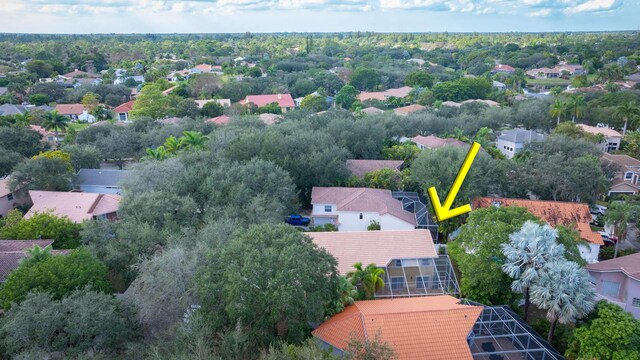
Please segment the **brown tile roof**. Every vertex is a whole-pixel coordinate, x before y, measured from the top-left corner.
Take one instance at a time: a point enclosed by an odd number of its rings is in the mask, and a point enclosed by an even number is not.
[[[75,70],[69,73],[67,73],[61,76],[68,78],[92,78],[94,79],[98,77],[97,75],[75,69]]]
[[[217,125],[224,125],[229,123],[230,121],[230,117],[226,115],[222,115],[220,116],[208,119],[203,122],[208,123],[213,123]]]
[[[27,219],[34,215],[35,212],[42,212],[51,211],[58,216],[65,216],[69,217],[71,221],[78,223],[91,219],[96,216],[117,213],[119,206],[120,196],[116,195],[90,193],[68,192],[40,191],[28,191],[33,203],[32,208],[26,213],[24,218]]]
[[[281,107],[291,108],[295,108],[295,103],[293,99],[290,94],[269,94],[265,95],[248,95],[245,99],[240,102],[243,106],[248,103],[252,103],[259,107],[261,107],[275,102]]]
[[[54,241],[52,240],[0,240],[0,282],[4,282],[9,274],[19,266],[21,260],[29,256],[27,250],[31,248],[35,245],[44,248],[51,246]],[[52,255],[68,254],[70,250],[51,250]]]
[[[640,281],[640,253],[624,256],[587,265],[586,269],[591,271],[602,272],[620,271],[624,273],[628,276]]]
[[[407,114],[417,112],[426,109],[426,107],[418,104],[414,104],[394,109],[395,114]]]
[[[135,102],[136,101],[129,101],[118,106],[112,110],[116,113],[127,113],[131,111]]]
[[[368,92],[364,91],[357,95],[357,99],[363,102],[367,100],[377,100],[384,101],[386,98],[383,92]]]
[[[398,360],[420,359],[439,360],[454,360],[473,359],[466,338],[484,307],[480,306],[459,305],[459,299],[447,295],[437,296],[388,299],[364,301],[358,301],[319,326],[312,334],[316,337],[341,350],[347,350],[349,341],[353,338],[360,340],[369,339],[373,340],[379,333],[382,341],[393,347]]]
[[[590,243],[600,245],[605,245],[599,233],[592,232],[589,224],[592,218],[587,204],[566,202],[500,198],[484,197],[473,200],[473,208],[487,208],[497,204],[507,206],[517,206],[525,208],[534,215],[547,222],[550,226],[554,227],[558,225],[569,226],[575,225],[582,239]]]
[[[43,137],[45,137],[49,135],[55,135],[55,133],[44,128],[38,125],[29,125],[32,130],[37,132]]]
[[[640,166],[640,161],[632,157],[625,154],[615,154],[603,153],[602,158],[613,163],[617,164],[622,167],[636,167]]]
[[[392,97],[403,98],[409,95],[413,88],[408,86],[403,86],[405,87],[389,89],[383,92],[383,93],[385,97]]]
[[[80,115],[86,110],[82,104],[60,104],[56,105],[55,110],[56,111],[60,114],[65,115]]]
[[[373,107],[368,107],[361,110],[362,112],[368,115],[373,115],[377,114],[384,113],[384,111],[380,109]]]
[[[435,149],[440,148],[446,146],[451,146],[468,149],[470,145],[462,141],[456,139],[450,138],[440,138],[436,136],[430,135],[426,137],[419,135],[411,139],[413,142],[424,146],[430,149]]]
[[[204,72],[211,72],[213,67],[211,66],[213,65],[206,64],[202,63],[204,64],[199,64],[195,66],[194,67],[194,68]]]
[[[346,165],[348,169],[352,175],[360,177],[369,172],[385,169],[395,170],[399,171],[402,166],[404,162],[400,160],[359,160],[351,159],[346,161]]]
[[[381,215],[388,214],[414,225],[416,224],[416,219],[414,214],[404,209],[400,200],[393,198],[390,190],[382,189],[358,188],[334,187],[313,187],[311,197],[311,204],[336,204],[337,211],[370,212],[376,212]]]
[[[580,128],[584,131],[591,134],[601,134],[607,137],[618,137],[622,138],[622,134],[621,134],[615,130],[610,128],[603,128],[595,127],[583,124],[577,124],[576,126]]]
[[[515,68],[511,66],[504,64],[498,64],[492,69],[495,71],[499,71],[514,72],[515,70]]]
[[[307,233],[317,246],[325,249],[336,258],[338,265],[338,273],[345,275],[354,270],[353,263],[362,262],[364,266],[373,263],[379,266],[387,266],[391,260],[400,259],[433,258],[437,258],[438,256],[429,231],[421,229],[419,230],[399,230],[365,231],[314,232]]]
[[[38,247],[44,248],[52,245],[55,240],[0,240],[0,252],[7,252],[24,251],[31,248],[35,245],[40,246]]]

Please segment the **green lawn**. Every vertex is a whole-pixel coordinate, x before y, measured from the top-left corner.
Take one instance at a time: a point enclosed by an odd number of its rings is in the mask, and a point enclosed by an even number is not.
[[[80,131],[86,128],[91,125],[88,123],[69,123],[69,128],[73,128],[76,131]]]
[[[544,78],[540,79],[527,79],[526,81],[528,85],[535,85],[552,86],[556,86],[567,85],[571,84],[571,80],[567,80],[559,78],[553,78],[549,79]]]

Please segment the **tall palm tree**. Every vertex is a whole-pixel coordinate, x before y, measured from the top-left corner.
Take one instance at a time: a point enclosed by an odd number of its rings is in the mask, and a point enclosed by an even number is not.
[[[605,213],[604,218],[606,224],[612,224],[614,235],[618,236],[618,241],[615,243],[614,258],[616,258],[618,253],[620,243],[625,240],[628,230],[628,224],[632,219],[632,211],[633,209],[631,205],[627,203],[612,202],[608,207]]]
[[[358,262],[353,265],[356,270],[346,275],[348,277],[353,285],[359,287],[364,291],[365,299],[373,299],[376,292],[380,290],[384,287],[384,282],[383,277],[385,272],[374,264],[370,264],[365,268],[363,268],[362,263]]]
[[[530,302],[530,287],[538,280],[540,272],[547,263],[564,259],[565,247],[556,242],[557,232],[548,225],[540,225],[531,221],[526,221],[520,230],[514,233],[509,236],[510,242],[502,245],[502,251],[506,258],[505,262],[502,267],[503,271],[509,276],[515,280],[512,283],[512,290],[524,294],[525,301],[524,308],[524,320],[527,321]]]
[[[201,133],[196,131],[184,131],[183,136],[180,140],[182,146],[187,149],[199,149],[204,148],[209,138]]]
[[[640,116],[640,108],[635,101],[631,101],[620,105],[616,108],[616,115],[624,120],[623,137],[626,133],[628,122],[634,123],[636,119]]]
[[[538,280],[531,287],[531,302],[539,308],[547,311],[547,318],[550,322],[549,334],[547,339],[550,344],[558,322],[567,324],[585,316],[593,309],[595,292],[590,282],[589,273],[574,262],[562,260],[548,263],[539,274]]]
[[[30,112],[24,112],[26,113],[18,114],[14,115],[14,118],[17,125],[22,126],[28,126],[30,123],[31,117],[29,113]]]
[[[567,115],[569,109],[568,108],[568,103],[565,101],[558,99],[557,99],[552,103],[550,113],[552,117],[556,117],[557,121],[557,126],[560,122],[562,118]]]
[[[570,113],[572,116],[572,122],[575,122],[576,119],[578,119],[584,115],[586,104],[584,96],[572,95],[570,98],[568,106]]]
[[[169,136],[165,141],[163,145],[165,149],[167,154],[173,154],[177,152],[182,149],[182,145],[180,141],[174,136]]]
[[[64,131],[68,126],[70,120],[66,116],[60,115],[57,111],[53,111],[48,113],[44,115],[43,127],[48,130],[54,130],[56,139],[56,143],[59,144],[59,140],[58,131]]]

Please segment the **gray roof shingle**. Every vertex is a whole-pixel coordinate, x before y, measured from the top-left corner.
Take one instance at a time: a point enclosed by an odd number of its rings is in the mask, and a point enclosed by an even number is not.
[[[130,173],[126,170],[100,169],[82,169],[77,173],[76,184],[78,186],[118,186],[121,181]]]

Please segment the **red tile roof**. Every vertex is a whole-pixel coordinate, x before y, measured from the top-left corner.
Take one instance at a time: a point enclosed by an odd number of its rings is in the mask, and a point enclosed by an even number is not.
[[[44,248],[51,246],[54,241],[52,240],[0,240],[0,282],[4,282],[8,275],[19,266],[21,260],[29,256],[27,250],[31,248],[35,245]],[[61,255],[70,253],[70,250],[51,250],[51,255]]]
[[[587,265],[586,269],[590,271],[601,272],[611,272],[620,271],[624,273],[628,276],[640,281],[640,253],[624,256]]]
[[[248,95],[245,99],[240,102],[243,106],[248,103],[252,103],[259,107],[261,107],[273,103],[278,103],[279,106],[283,108],[291,108],[295,107],[294,101],[290,94],[270,94],[268,95]]]
[[[394,109],[394,113],[401,115],[417,112],[426,109],[426,107],[418,104],[414,104]]]
[[[307,233],[317,246],[325,249],[336,258],[338,264],[337,269],[340,274],[345,275],[354,270],[353,263],[362,262],[364,266],[373,263],[380,267],[388,265],[391,260],[425,258],[438,258],[429,230],[420,230],[399,230],[365,231],[314,232]]]
[[[589,225],[592,219],[589,209],[587,204],[567,202],[530,200],[520,199],[483,197],[473,200],[473,208],[487,208],[497,204],[507,206],[517,206],[525,208],[534,215],[547,222],[550,226],[554,227],[558,225],[569,226],[575,225],[582,239],[592,244],[600,245],[604,245],[601,235],[592,231]]]
[[[364,91],[357,95],[357,99],[363,102],[367,100],[377,100],[384,101],[386,98],[383,92],[366,92]]]
[[[419,135],[411,139],[414,143],[422,145],[430,149],[435,149],[440,148],[446,146],[451,146],[468,149],[470,145],[462,141],[456,139],[450,138],[440,138],[436,136],[430,135],[426,137]]]
[[[28,219],[37,212],[41,212],[52,211],[55,216],[68,216],[72,222],[80,223],[85,220],[89,220],[96,216],[111,214],[116,213],[119,207],[120,196],[116,195],[90,193],[68,192],[40,191],[28,191],[34,206],[25,214],[24,218]]]
[[[392,97],[403,98],[409,95],[413,88],[408,86],[403,86],[405,87],[398,88],[394,88],[386,90],[383,93],[385,97]]]
[[[390,190],[381,189],[359,188],[333,187],[313,187],[312,192],[311,199],[311,204],[336,204],[336,211],[372,212],[376,212],[381,215],[388,214],[414,225],[416,224],[416,219],[414,214],[404,209],[400,200],[393,198]]]
[[[56,105],[55,110],[56,111],[60,114],[65,115],[80,115],[86,110],[82,104],[60,104]]]
[[[217,125],[224,125],[229,123],[230,119],[230,117],[226,115],[222,115],[217,117],[216,117],[205,120],[205,123],[213,123]]]
[[[492,69],[495,71],[510,72],[514,72],[516,69],[513,67],[508,65],[502,64],[498,64]]]
[[[395,170],[399,171],[402,166],[404,162],[400,160],[359,160],[351,159],[346,162],[347,169],[351,172],[352,175],[359,177],[364,176],[366,173],[384,169],[388,169]]]
[[[116,113],[127,113],[131,111],[135,102],[136,101],[129,101],[118,106],[112,110]]]
[[[341,350],[346,350],[351,339],[363,340],[368,339],[372,340],[379,334],[380,340],[392,347],[398,360],[422,359],[437,360],[454,360],[473,359],[467,340],[467,336],[483,310],[482,306],[459,305],[459,300],[451,296],[437,296],[358,301],[319,326],[312,334],[327,343]]]

